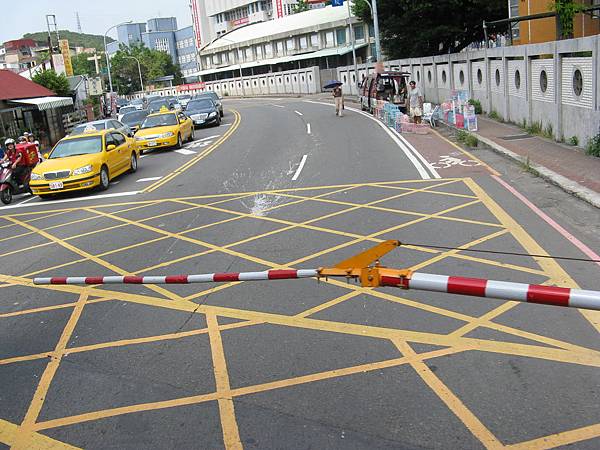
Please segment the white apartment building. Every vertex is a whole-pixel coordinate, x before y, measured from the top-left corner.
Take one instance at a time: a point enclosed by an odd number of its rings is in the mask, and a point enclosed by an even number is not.
[[[201,48],[211,42],[219,36],[245,25],[282,18],[294,13],[293,8],[299,0],[190,0],[190,6],[196,39],[196,48]],[[324,6],[324,0],[309,0],[311,8]]]
[[[296,14],[288,15],[278,20],[273,20],[252,24],[242,28],[233,30],[202,47],[199,54],[200,71],[196,74],[206,81],[236,77],[241,71],[246,75],[261,74],[317,66],[321,69],[332,69],[341,65],[351,64],[352,41],[349,28],[347,8],[328,6]],[[356,38],[357,62],[362,63],[374,53],[373,30],[357,18],[351,17]]]

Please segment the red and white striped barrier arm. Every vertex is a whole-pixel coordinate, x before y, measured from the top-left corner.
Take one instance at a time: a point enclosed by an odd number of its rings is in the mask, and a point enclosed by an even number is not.
[[[34,278],[33,283],[39,285],[53,284],[53,285],[76,284],[80,285],[117,284],[184,284],[201,283],[224,282],[269,280],[294,279],[316,277],[318,276],[318,270],[309,269],[307,270],[272,270],[257,272],[223,273],[214,273],[190,275],[156,276],[121,276],[87,277],[66,277]]]
[[[381,276],[381,286],[394,286],[403,288],[491,298],[549,305],[587,309],[600,310],[600,291],[595,291],[509,282],[472,278],[459,277],[413,272],[410,279],[390,276]]]
[[[472,278],[458,277],[414,272],[408,277],[388,276],[382,275],[380,279],[381,286],[390,286],[403,288],[500,299],[567,307],[600,310],[600,292],[596,291],[575,289]],[[107,284],[180,284],[293,279],[320,277],[319,269],[289,270],[273,270],[259,272],[223,273],[216,273],[189,275],[159,276],[116,276],[94,277],[66,277],[34,278],[33,282],[38,285],[45,284],[61,285],[68,284],[90,285]]]

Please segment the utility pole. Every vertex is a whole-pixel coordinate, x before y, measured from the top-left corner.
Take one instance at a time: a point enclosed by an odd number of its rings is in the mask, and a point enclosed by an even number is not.
[[[55,70],[53,58],[53,53],[52,34],[51,27],[53,26],[58,38],[58,32],[56,24],[56,15],[46,15],[47,28],[48,32],[48,43],[50,60],[51,70]],[[58,39],[57,44],[58,46]]]
[[[353,26],[352,21],[352,17],[350,4],[350,0],[347,0],[348,18],[350,32],[352,44],[352,49],[354,68],[355,82],[358,83],[359,78],[357,65],[355,39],[355,35]]]
[[[381,51],[380,35],[379,28],[378,16],[377,7],[377,0],[372,0],[372,9],[374,25],[375,38],[376,52],[377,62],[381,62],[382,58]]]

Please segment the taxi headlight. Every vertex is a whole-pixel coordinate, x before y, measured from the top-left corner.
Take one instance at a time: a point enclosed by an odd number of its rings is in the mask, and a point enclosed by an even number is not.
[[[91,172],[93,171],[92,165],[86,165],[86,166],[78,168],[73,171],[73,175],[80,175]]]
[[[172,132],[166,132],[161,135],[161,138],[166,138],[174,136],[174,133]]]
[[[31,173],[30,181],[31,180],[43,180],[43,176],[36,173]]]
[[[217,114],[218,113],[214,111],[210,113],[209,116],[210,117],[215,117]]]
[[[142,141],[146,139],[144,136],[136,136],[135,139],[137,141]]]

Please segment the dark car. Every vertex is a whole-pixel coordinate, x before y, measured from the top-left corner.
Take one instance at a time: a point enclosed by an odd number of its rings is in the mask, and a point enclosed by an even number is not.
[[[223,111],[223,107],[221,99],[214,91],[205,91],[207,92],[202,92],[197,95],[194,99],[200,99],[203,97],[207,97],[211,99],[212,99],[216,106],[219,111],[220,117],[223,117],[224,113]]]
[[[221,117],[218,109],[214,102],[208,97],[198,98],[189,101],[185,112],[192,120],[195,128],[196,127],[212,124],[219,126],[221,122]]]
[[[125,106],[129,105],[129,101],[127,99],[121,98],[120,97],[116,99],[117,112],[119,112],[120,108]]]
[[[148,112],[153,113],[160,112],[161,108],[165,108],[169,110],[174,110],[175,106],[174,102],[173,102],[168,99],[160,97],[162,98],[151,99],[148,103]]]
[[[124,124],[128,125],[134,132],[140,128],[141,124],[150,113],[146,110],[141,110],[139,111],[135,111],[124,114],[121,120]]]

